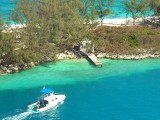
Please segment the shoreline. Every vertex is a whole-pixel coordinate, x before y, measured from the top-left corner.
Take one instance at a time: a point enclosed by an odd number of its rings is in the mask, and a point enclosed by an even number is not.
[[[133,26],[133,18],[117,18],[113,19],[104,19],[103,21],[103,25],[110,26],[116,26],[114,27],[119,26]],[[142,18],[137,18],[135,21],[135,25],[139,25],[142,21]],[[99,20],[101,19],[95,21],[98,22],[100,24],[101,21]],[[147,17],[146,19],[150,18],[151,17]]]
[[[160,58],[160,54],[159,52],[151,53],[150,53],[146,51],[144,52],[143,52],[139,54],[133,54],[129,55],[125,54],[115,54],[111,53],[113,54],[109,53],[111,54],[107,53],[95,53],[95,54],[97,57],[98,58],[115,59],[118,60],[140,60],[148,58]],[[70,51],[64,51],[66,52],[57,54],[57,58],[58,60],[73,59],[77,59],[78,57],[74,52]]]
[[[119,26],[134,26],[133,22],[133,18],[131,17],[127,18],[113,18],[109,19],[108,17],[108,19],[104,19],[103,21],[103,25],[110,26],[116,26],[114,27]],[[141,17],[137,18],[135,20],[135,25],[139,25],[143,22],[143,18]],[[152,22],[151,19],[156,18],[158,17],[156,16],[149,16],[144,19],[147,20],[150,24]],[[101,23],[100,19],[94,21],[97,22],[100,24]]]
[[[118,27],[127,26],[131,26],[140,25],[142,22],[142,18],[137,18],[135,21],[135,25],[133,25],[133,18],[116,18],[114,19],[104,19],[103,22],[103,26]],[[13,30],[25,28],[26,26],[26,24],[11,24],[10,26],[6,25],[4,25],[4,30],[2,30],[2,32],[7,33],[7,32],[9,33],[13,31]],[[99,18],[98,20],[93,21],[98,23],[97,27],[98,26],[100,26],[101,22]],[[150,18],[152,17],[148,17],[146,19]]]
[[[135,55],[134,54],[130,55],[124,55],[114,54],[110,55],[112,54],[100,53],[98,53],[96,54],[97,58],[111,59],[114,60],[141,60],[149,58],[150,59],[156,59],[160,58],[160,53],[155,53],[153,54],[147,53]],[[19,66],[17,64],[13,65],[14,64],[6,65],[0,65],[0,75],[5,75],[10,73],[14,73],[29,69],[35,67],[35,66],[40,64],[41,63],[36,63],[30,62],[32,63],[27,63],[22,66],[23,65]],[[72,52],[70,51],[65,51],[67,52],[57,54],[57,58],[58,60],[57,62],[62,60],[71,59],[80,59],[82,58],[78,58],[78,56]],[[44,62],[44,63],[48,63],[46,62],[48,61]]]
[[[111,54],[105,53],[97,53],[97,57],[100,58],[104,58],[118,60],[139,60],[149,58],[153,59],[154,58],[160,58],[160,53],[152,53],[148,51],[144,52],[140,52],[139,54],[135,53],[130,55],[122,54],[117,54],[109,53]],[[19,63],[14,64],[2,65],[0,65],[0,75],[4,73],[4,74],[9,73],[19,72],[26,69],[32,68],[37,65],[41,63],[39,61],[36,63],[32,63],[34,62],[29,63],[25,63],[22,65],[17,64]],[[120,26],[134,26],[132,22],[133,22],[133,19],[131,18],[117,18],[115,19],[104,19],[103,21],[103,25],[119,27]],[[58,60],[71,59],[76,59],[79,57],[72,52],[70,51],[66,51],[62,53],[59,53],[57,56]],[[24,24],[13,24],[10,26],[5,26],[5,29],[1,32],[10,32],[15,29],[20,29],[26,27],[26,25]],[[137,18],[135,22],[136,22],[136,25],[140,25],[138,24],[142,23],[142,18]],[[100,20],[95,20],[95,22],[99,22],[100,25]],[[147,17],[146,19],[153,18],[151,17]],[[45,61],[46,63],[50,61]],[[0,62],[1,64],[1,59]]]
[[[129,55],[124,55],[126,54],[122,55],[118,55],[120,54],[114,55],[109,55],[104,53],[100,53],[96,56],[99,58],[106,58],[116,60],[141,60],[149,58],[149,59],[153,59],[160,58],[160,54],[147,54],[145,53],[146,54],[133,55],[135,54]]]
[[[103,20],[103,25],[112,26],[121,26],[125,25],[129,26],[133,26],[133,18],[129,17],[130,18],[110,18],[112,19],[108,18]],[[20,29],[26,27],[26,24],[11,24],[10,26],[6,25],[4,25],[5,28],[14,29]],[[135,21],[135,25],[139,25],[142,21],[144,19],[141,18],[137,18]],[[96,19],[98,20],[94,20],[94,21],[99,23],[100,25],[100,19]],[[152,17],[146,17],[145,19],[150,19],[154,17]]]

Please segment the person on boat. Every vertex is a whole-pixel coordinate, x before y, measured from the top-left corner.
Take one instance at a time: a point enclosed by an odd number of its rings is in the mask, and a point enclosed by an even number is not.
[[[44,100],[45,107],[49,102],[47,100]]]
[[[41,104],[39,100],[37,103],[37,108],[39,109],[41,106]]]

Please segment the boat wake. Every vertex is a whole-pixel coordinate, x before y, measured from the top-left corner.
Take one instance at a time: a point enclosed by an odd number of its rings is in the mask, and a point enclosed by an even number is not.
[[[28,111],[26,112],[24,112],[17,115],[7,117],[2,119],[3,120],[23,120],[27,117],[33,113]]]
[[[1,119],[4,120],[24,120],[25,119],[30,115],[35,113],[31,111],[26,111],[28,112],[24,112],[13,116],[9,116],[5,118]],[[61,105],[65,102],[63,101],[60,102],[60,103],[51,109],[51,110],[55,110]]]

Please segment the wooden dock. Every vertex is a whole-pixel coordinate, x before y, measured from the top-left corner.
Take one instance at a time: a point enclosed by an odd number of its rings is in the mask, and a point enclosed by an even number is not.
[[[85,49],[81,50],[76,50],[74,49],[72,50],[77,56],[86,58],[94,64],[94,65],[102,67],[102,62],[96,57],[94,53],[86,53],[86,50]]]
[[[96,54],[87,54],[87,57],[97,66],[101,66],[102,68],[102,62],[94,55]]]

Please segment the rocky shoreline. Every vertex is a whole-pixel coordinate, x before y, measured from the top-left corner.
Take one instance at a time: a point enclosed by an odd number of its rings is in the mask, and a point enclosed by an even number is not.
[[[141,60],[147,58],[160,58],[160,54],[155,53],[157,54],[151,54],[147,53],[146,55],[146,53],[144,54],[132,55],[134,54],[130,55],[117,55],[119,54],[115,55],[111,55],[103,53],[98,53],[97,56],[99,58],[107,58],[117,60]]]
[[[147,53],[135,55],[119,55],[102,53],[98,53],[95,55],[99,58],[104,58],[118,60],[139,60],[147,58],[160,58],[160,53],[153,53],[155,54]],[[19,72],[26,69],[32,68],[40,63],[37,62],[37,63],[30,62],[32,63],[28,63],[21,65],[16,64],[4,65],[0,65],[0,75],[6,74],[8,73],[12,73]],[[70,51],[64,51],[66,52],[57,54],[57,58],[58,60],[71,59],[78,59],[79,57],[77,55]]]
[[[32,68],[36,65],[38,64],[36,63],[30,62],[32,63],[26,63],[22,65],[15,64],[5,65],[0,65],[0,75],[7,74],[8,73],[12,73],[19,72],[26,69]]]

